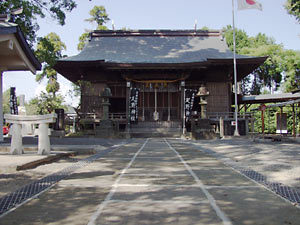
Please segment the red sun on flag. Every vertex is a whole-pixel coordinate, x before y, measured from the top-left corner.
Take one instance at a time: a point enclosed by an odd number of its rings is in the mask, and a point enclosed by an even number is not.
[[[253,5],[257,3],[253,0],[246,0],[246,1],[249,5]]]

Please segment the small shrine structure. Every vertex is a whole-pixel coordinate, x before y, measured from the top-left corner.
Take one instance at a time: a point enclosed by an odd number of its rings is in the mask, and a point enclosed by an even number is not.
[[[41,64],[35,56],[32,50],[28,44],[19,26],[16,24],[10,21],[9,16],[7,15],[0,14],[0,142],[3,141],[3,119],[2,98],[2,94],[3,90],[2,81],[3,72],[8,71],[30,71],[35,75],[36,71],[41,69]]]

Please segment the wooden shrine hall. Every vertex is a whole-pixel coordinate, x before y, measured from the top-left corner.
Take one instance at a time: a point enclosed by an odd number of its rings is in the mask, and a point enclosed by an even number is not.
[[[201,108],[199,103],[200,99],[197,94],[200,87],[204,87],[207,92],[207,105],[205,109],[208,117],[212,114],[221,113],[231,113],[232,109],[233,63],[233,54],[229,49],[220,31],[216,30],[207,31],[197,30],[144,30],[132,31],[111,30],[107,31],[95,31],[90,34],[90,40],[82,51],[78,55],[58,60],[54,68],[70,81],[81,84],[81,113],[87,115],[93,114],[101,120],[103,113],[101,105],[103,101],[102,92],[109,87],[111,93],[109,100],[109,119],[118,120],[121,128],[133,133],[137,128],[158,128],[162,127],[183,129],[187,126],[192,115],[200,115]],[[238,81],[245,77],[264,62],[267,57],[251,57],[237,54],[237,61]]]

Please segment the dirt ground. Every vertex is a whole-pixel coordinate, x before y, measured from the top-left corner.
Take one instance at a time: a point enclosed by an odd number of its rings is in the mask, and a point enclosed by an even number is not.
[[[300,192],[300,144],[296,143],[278,142],[267,141],[246,139],[227,139],[221,140],[201,142],[195,142],[196,146],[209,149],[219,154],[236,162],[239,166],[249,168],[267,177],[268,181],[280,183],[298,189]]]
[[[255,168],[272,179],[293,180],[288,183],[294,186],[298,185],[297,180],[299,176],[296,170],[299,154],[298,145],[255,143],[248,140],[223,140],[188,142],[178,139],[138,139],[124,145],[96,159],[92,162],[80,168],[45,192],[0,218],[0,224],[23,224],[27,225],[40,224],[123,224],[179,224],[223,224],[234,225],[247,224],[251,225],[266,224],[278,225],[287,224],[299,224],[300,219],[299,208],[284,200],[277,195],[239,173],[223,163],[223,161],[213,155],[209,154],[204,150],[211,150],[242,165]],[[21,181],[20,176],[44,176],[61,170],[71,165],[79,159],[78,156],[65,159],[24,172],[7,172],[7,174],[18,174],[15,181]],[[284,168],[288,170],[287,174],[288,178],[274,175]],[[291,166],[289,168],[283,167],[282,164]],[[267,168],[271,165],[273,170]]]
[[[46,176],[59,171],[71,165],[78,160],[89,156],[87,155],[83,155],[71,156],[63,158],[58,161],[43,165],[37,167],[37,168],[19,171],[16,170],[16,165],[21,165],[28,162],[43,158],[45,157],[33,155],[23,156],[22,158],[17,156],[9,156],[11,163],[5,163],[3,160],[7,158],[2,154],[0,157],[1,164],[0,169],[0,198],[5,195],[15,191],[23,186],[31,183]]]

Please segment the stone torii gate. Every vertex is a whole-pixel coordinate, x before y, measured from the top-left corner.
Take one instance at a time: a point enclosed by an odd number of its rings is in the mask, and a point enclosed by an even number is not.
[[[38,140],[38,154],[41,155],[46,155],[50,154],[51,149],[50,148],[49,129],[49,125],[50,123],[54,123],[56,120],[57,116],[56,114],[40,115],[31,115],[27,116],[23,115],[17,115],[5,114],[4,117],[6,121],[13,124],[12,129],[12,133],[11,148],[10,153],[14,155],[19,154],[23,154],[24,150],[23,151],[22,138],[22,125],[25,124],[37,124],[39,125],[38,134],[39,139]]]

